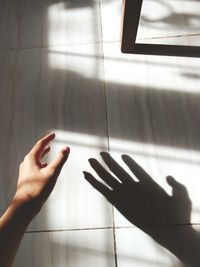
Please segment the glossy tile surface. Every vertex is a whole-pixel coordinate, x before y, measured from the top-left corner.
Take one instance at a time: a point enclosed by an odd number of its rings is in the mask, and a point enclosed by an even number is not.
[[[120,158],[122,154],[127,154],[133,157],[153,178],[160,186],[160,191],[163,189],[171,195],[173,189],[166,183],[166,175],[172,175],[179,182],[186,187],[190,198],[192,202],[191,222],[199,223],[199,204],[200,202],[198,190],[199,186],[199,129],[197,125],[198,117],[200,113],[198,102],[199,94],[199,79],[193,78],[198,76],[200,59],[149,56],[133,55],[124,55],[120,54],[117,44],[104,44],[105,62],[105,73],[106,79],[110,142],[110,149],[112,154],[123,167],[127,167]],[[140,209],[142,198],[140,197],[128,205]],[[121,226],[127,225],[121,217],[117,215],[116,224]],[[152,198],[151,191],[146,192],[144,198]],[[183,223],[190,222],[190,219],[183,220]],[[157,199],[162,204],[162,197]],[[184,204],[183,209],[182,213],[184,213]]]
[[[199,188],[200,158],[199,120],[200,114],[199,101],[200,93],[199,74],[200,62],[199,58],[120,54],[120,37],[122,6],[122,0],[75,0],[64,1],[44,0],[28,1],[0,0],[0,165],[1,174],[0,187],[0,213],[4,211],[15,192],[18,174],[18,165],[37,139],[52,130],[57,134],[47,161],[51,159],[64,145],[69,145],[71,149],[70,157],[59,178],[55,189],[39,214],[30,225],[24,238],[15,262],[14,267],[31,267],[98,266],[141,267],[150,266],[183,267],[184,260],[178,260],[175,253],[164,248],[167,240],[174,244],[180,241],[180,248],[187,243],[191,244],[189,258],[193,255],[194,261],[199,262],[192,252],[199,248],[199,244],[200,200]],[[144,0],[137,41],[146,43],[188,45],[188,56],[192,45],[199,45],[199,1],[190,1]],[[105,198],[85,181],[82,174],[84,170],[93,172],[87,159],[93,157],[103,162],[98,152],[110,151],[112,156],[135,179],[129,187],[129,194],[120,194],[117,200],[128,204],[125,212],[121,210],[127,219],[111,206]],[[122,153],[134,158],[152,177],[148,186],[135,178],[121,158]],[[170,186],[165,177],[172,174],[177,182]],[[182,236],[176,236],[180,229]],[[114,236],[112,226],[116,227]],[[162,245],[160,240],[155,237],[162,237]],[[192,239],[188,232],[193,234]]]
[[[48,267],[50,266],[55,267],[63,267],[70,266],[68,267],[93,266],[101,266],[105,267],[109,266],[114,267],[115,265],[114,259],[113,244],[113,237],[112,230],[93,230],[89,231],[81,231],[44,233],[26,234],[24,238],[14,264],[13,266],[16,267],[20,266],[23,267],[33,267],[37,266]]]
[[[200,5],[198,1],[189,1],[185,0],[179,1],[171,1],[163,0],[159,1],[155,0],[143,0],[140,20],[137,37],[137,42],[148,43],[168,44],[189,45],[198,45],[198,41],[200,33],[198,26],[200,21],[199,12]],[[101,1],[103,36],[103,41],[119,41],[121,34],[122,1],[118,0],[105,1]],[[187,42],[189,37],[190,43]],[[133,14],[134,16],[134,9]]]
[[[54,46],[68,44],[96,43],[101,41],[101,29],[100,6],[98,0],[93,0],[81,1],[77,0],[73,1],[50,1],[48,0],[45,6],[46,10],[46,17],[44,31],[48,33],[47,40],[47,45]]]
[[[93,43],[99,42],[101,37],[100,28],[100,12],[98,0],[90,0],[82,2],[80,1],[51,1],[53,0],[20,1],[9,0],[7,1],[1,0],[0,3],[1,8],[0,13],[0,49],[37,48],[41,47],[70,44]]]
[[[186,0],[178,1],[168,1],[164,0],[160,1],[152,0],[144,0],[141,13],[141,18],[138,33],[138,39],[143,38],[148,38],[169,37],[171,36],[178,37],[182,35],[187,36],[189,35],[194,36],[200,34],[198,26],[200,19],[198,11],[200,7],[200,3],[197,1],[184,1]]]
[[[91,189],[83,177],[83,171],[89,168],[88,157],[99,157],[99,152],[107,149],[108,144],[107,135],[107,127],[105,103],[105,94],[103,82],[97,76],[103,76],[103,70],[101,56],[101,47],[97,45],[69,47],[61,50],[39,49],[4,52],[0,53],[0,64],[3,65],[1,79],[2,88],[1,95],[1,119],[2,123],[1,134],[3,142],[1,144],[1,160],[3,175],[6,179],[2,182],[1,191],[5,203],[1,205],[3,210],[16,188],[18,165],[37,139],[49,131],[57,132],[57,138],[52,148],[50,159],[65,145],[69,145],[71,149],[71,155],[69,161],[70,168],[65,168],[51,197],[44,208],[31,225],[31,229],[37,230],[98,227],[112,226],[111,206],[99,195]],[[99,211],[96,216],[92,215],[97,209]],[[6,168],[9,161],[11,168]]]
[[[162,240],[163,244],[170,244],[168,247],[173,251],[170,251],[162,246],[161,246],[150,237],[144,232],[136,228],[128,229],[122,229],[116,230],[117,254],[118,267],[124,266],[122,267],[137,266],[141,267],[152,266],[152,267],[159,266],[178,267],[193,266],[197,266],[199,261],[199,257],[198,255],[194,261],[194,251],[191,250],[191,246],[186,242],[190,240],[185,239],[185,243],[180,242],[179,238],[184,238],[184,232],[187,232],[187,226],[184,230],[177,227],[167,228],[161,228],[154,229],[144,229],[148,232],[154,231],[158,235],[158,239]],[[188,265],[184,265],[172,252],[179,254],[184,256],[187,260]],[[183,231],[183,236],[179,236],[176,234],[181,232],[180,231]],[[198,244],[194,249],[198,249]],[[196,234],[199,235],[199,233]]]

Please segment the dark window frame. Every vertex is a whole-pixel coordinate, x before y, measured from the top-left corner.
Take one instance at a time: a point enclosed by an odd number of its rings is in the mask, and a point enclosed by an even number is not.
[[[121,46],[121,51],[124,53],[137,54],[160,55],[174,56],[195,57],[200,57],[200,46],[175,45],[163,44],[159,44],[137,43],[136,40],[137,34],[141,12],[143,0],[123,0],[123,14],[122,23]]]

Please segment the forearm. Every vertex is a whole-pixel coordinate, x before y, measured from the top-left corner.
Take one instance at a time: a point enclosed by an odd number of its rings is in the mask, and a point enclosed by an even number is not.
[[[11,267],[21,240],[27,227],[30,222],[32,218],[32,216],[31,215],[27,213],[27,210],[23,203],[21,203],[13,199],[13,200],[6,211],[0,219],[0,266],[3,267]]]
[[[171,238],[171,242],[169,243],[169,247],[170,251],[176,255],[187,267],[199,267],[200,257],[200,237],[198,232],[194,230],[192,226],[179,226],[180,229],[177,234],[176,234]]]
[[[40,210],[42,206],[49,196],[54,187],[60,172],[69,155],[70,149],[67,147],[63,148],[49,164],[43,161],[44,156],[50,151],[49,143],[55,138],[55,134],[52,133],[39,140],[26,156],[20,165],[16,194],[13,200],[6,211],[0,219],[0,267],[11,267],[13,261],[21,240],[28,225],[33,218]]]
[[[162,236],[161,232],[155,234],[155,233],[151,235],[153,238],[155,240],[164,247],[166,248],[172,253],[187,267],[199,267],[200,257],[200,236],[198,232],[194,230],[192,226],[188,225],[186,226],[182,225],[174,227],[175,226],[171,226],[171,228],[167,233]]]

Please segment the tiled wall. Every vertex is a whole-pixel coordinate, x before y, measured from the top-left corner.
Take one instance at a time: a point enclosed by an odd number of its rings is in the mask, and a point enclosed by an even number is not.
[[[57,135],[49,159],[65,144],[71,146],[71,155],[61,174],[55,189],[42,210],[30,225],[25,235],[15,262],[14,267],[67,267],[98,266],[104,267],[155,266],[179,267],[184,265],[173,254],[181,249],[183,240],[177,233],[183,233],[187,259],[193,267],[199,264],[193,253],[200,243],[187,238],[187,232],[194,228],[195,239],[199,239],[200,209],[200,132],[199,124],[200,112],[199,98],[200,88],[199,75],[200,59],[188,57],[129,55],[121,53],[119,43],[122,6],[122,0],[69,0],[65,1],[53,0],[0,0],[0,162],[1,176],[0,185],[1,213],[5,209],[14,193],[18,174],[18,165],[37,139],[50,131],[55,131]],[[108,150],[121,165],[127,169],[121,158],[121,154],[128,154],[144,167],[158,184],[155,192],[150,185],[145,192],[141,182],[137,184],[128,208],[144,212],[144,202],[149,203],[149,214],[155,214],[155,204],[159,203],[159,215],[166,223],[162,224],[157,221],[156,225],[149,225],[145,219],[138,228],[131,224],[83,179],[82,170],[91,170],[87,158],[94,157],[101,160],[99,152]],[[199,1],[181,0],[144,0],[138,36],[138,42],[193,45],[198,45],[200,33],[199,28],[200,18],[199,14],[200,6]],[[192,204],[191,215],[187,208],[188,199],[184,188],[172,191],[165,178],[169,174],[173,175],[177,181],[185,186]],[[177,217],[171,210],[166,210],[165,199],[182,215],[183,220],[178,222],[174,218],[169,225],[169,218]],[[176,252],[169,252],[164,246],[167,239]],[[159,237],[156,242],[150,235]],[[158,244],[162,238],[163,244]]]

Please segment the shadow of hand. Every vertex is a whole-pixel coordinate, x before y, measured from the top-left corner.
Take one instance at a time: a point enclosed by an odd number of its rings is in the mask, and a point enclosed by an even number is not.
[[[113,174],[109,173],[96,159],[89,159],[90,164],[100,177],[109,187],[97,180],[89,173],[85,173],[85,178],[100,192],[132,223],[142,229],[145,226],[165,225],[174,224],[183,224],[190,223],[191,207],[191,203],[185,186],[177,182],[173,177],[169,176],[167,178],[167,182],[172,188],[172,196],[168,195],[150,176],[145,170],[140,167],[132,158],[127,155],[123,155],[122,158],[138,181],[134,180],[108,153],[102,151],[101,155],[105,163]]]
[[[172,189],[172,196],[168,195],[165,190],[156,183],[144,169],[135,162],[132,158],[127,155],[122,155],[122,159],[137,179],[132,178],[107,152],[102,152],[101,156],[111,172],[109,172],[95,159],[89,159],[90,164],[102,180],[102,182],[98,181],[90,172],[84,172],[85,177],[88,182],[108,199],[108,201],[116,207],[120,213],[126,217],[130,222],[139,228],[150,236],[161,245],[169,250],[185,264],[189,267],[195,267],[199,266],[200,258],[199,254],[200,248],[200,236],[198,232],[196,232],[190,224],[191,208],[192,206],[185,186],[177,182],[173,177],[169,176],[167,178],[167,182]],[[177,227],[168,227],[171,225]],[[156,226],[163,226],[161,227],[154,227]]]

